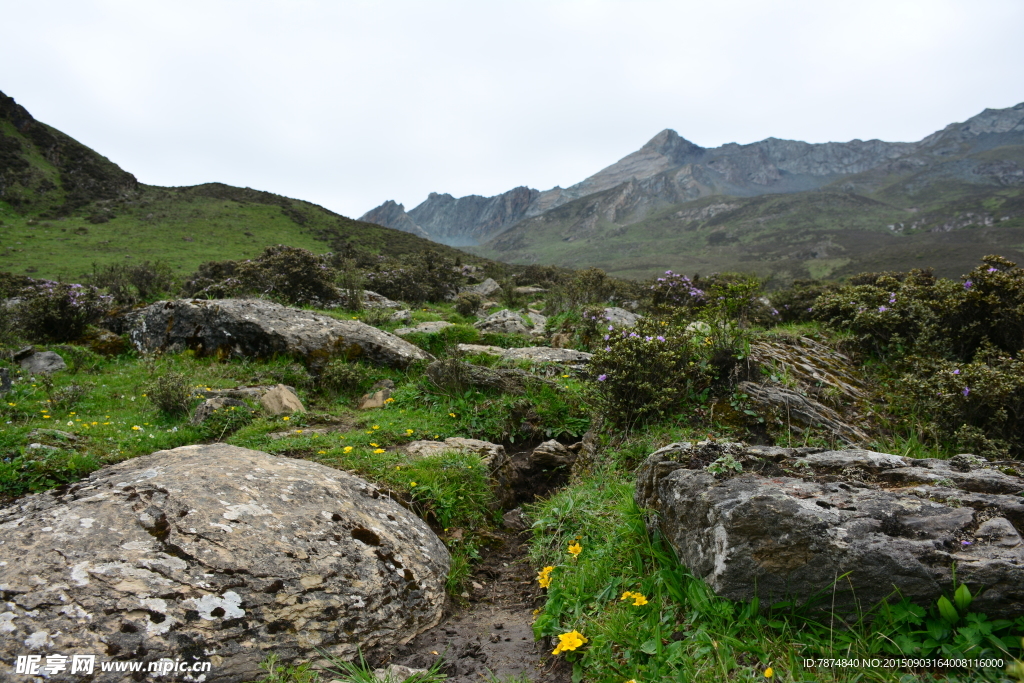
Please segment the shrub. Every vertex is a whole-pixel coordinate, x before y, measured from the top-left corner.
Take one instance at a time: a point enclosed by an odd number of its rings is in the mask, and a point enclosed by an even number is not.
[[[467,317],[475,315],[483,303],[483,299],[480,295],[473,293],[463,293],[457,297],[454,304],[456,311],[461,315]]]
[[[16,316],[21,329],[30,340],[40,342],[67,342],[80,338],[86,330],[87,326],[99,320],[107,309],[107,300],[100,296],[94,287],[66,283],[43,282],[30,289],[16,311]]]
[[[54,347],[54,348],[64,360],[70,374],[77,374],[83,371],[93,373],[98,372],[106,362],[105,358],[97,353],[85,347],[64,344]]]
[[[416,304],[424,302],[438,302],[451,298],[457,293],[462,280],[460,271],[451,260],[432,250],[424,253],[410,256],[401,259],[380,257],[379,261],[365,275],[368,288],[389,298]]]
[[[78,404],[89,392],[91,385],[85,384],[68,384],[62,387],[57,386],[50,375],[42,375],[39,380],[43,390],[47,397],[47,403],[51,410],[60,411],[68,410]]]
[[[591,372],[595,379],[594,388],[598,411],[613,425],[628,428],[643,422],[665,416],[672,409],[696,400],[711,384],[713,370],[700,352],[700,342],[662,321],[642,319],[635,327],[609,333],[605,348],[597,349],[591,361]]]
[[[603,270],[596,268],[591,268],[584,270],[578,271],[570,278],[550,290],[546,298],[545,314],[553,315],[592,304],[604,303],[631,288],[625,283],[612,280]]]
[[[90,284],[105,289],[115,304],[132,305],[142,301],[151,301],[164,294],[171,292],[174,288],[173,272],[168,264],[162,261],[151,262],[147,261],[137,265],[111,264],[103,266],[93,265],[93,271],[89,279]]]
[[[785,323],[811,321],[814,317],[814,309],[815,302],[820,296],[834,292],[839,289],[839,284],[805,279],[797,279],[788,287],[772,293],[771,298],[772,304],[778,315],[778,322]]]
[[[964,363],[931,357],[915,357],[908,360],[910,369],[900,380],[901,391],[910,401],[908,413],[927,417],[927,430],[935,439],[954,443],[979,455],[1005,457],[1008,453],[1018,457],[1024,454],[1024,360],[1008,355],[989,345],[980,351],[972,362]]]
[[[649,286],[649,295],[652,307],[656,310],[670,308],[699,309],[706,303],[705,292],[694,284],[688,277],[669,270],[663,276],[655,279]]]
[[[354,395],[360,393],[370,381],[370,370],[360,364],[347,362],[343,360],[337,359],[330,362],[323,367],[316,379],[316,390],[333,398],[339,395]]]
[[[362,293],[364,289],[364,276],[355,258],[341,258],[335,257],[333,261],[337,273],[336,280],[341,306],[347,310],[360,311],[363,307]]]
[[[193,392],[191,379],[182,373],[172,371],[161,375],[147,388],[147,396],[158,409],[170,415],[184,415],[189,413],[196,397]]]
[[[337,302],[339,295],[334,283],[336,276],[334,269],[329,265],[328,257],[320,256],[304,249],[279,245],[266,248],[258,258],[238,263],[236,276],[243,291],[256,293],[294,305],[311,305],[323,307]]]

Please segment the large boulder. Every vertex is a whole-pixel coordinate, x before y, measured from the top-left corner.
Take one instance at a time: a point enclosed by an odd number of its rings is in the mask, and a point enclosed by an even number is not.
[[[793,449],[704,442],[670,444],[649,456],[638,473],[635,502],[658,513],[653,523],[675,549],[682,563],[720,595],[737,601],[759,597],[765,606],[779,600],[823,598],[816,606],[848,615],[898,594],[919,604],[930,605],[943,594],[952,594],[954,578],[979,594],[972,607],[994,619],[1024,616],[1024,503],[1018,494],[1024,490],[1024,478],[1007,474],[971,455],[964,465],[947,466],[864,450],[828,451],[811,448]]]
[[[394,333],[400,336],[416,333],[435,334],[440,332],[447,327],[452,327],[453,323],[442,321],[432,321],[428,322],[424,322],[412,327],[405,327],[396,329]]]
[[[24,373],[31,375],[40,374],[49,374],[66,369],[66,365],[63,359],[59,354],[49,351],[43,351],[41,352],[34,352],[20,359],[20,366]]]
[[[403,367],[414,361],[433,359],[430,354],[398,337],[356,320],[338,320],[326,315],[279,305],[265,300],[223,299],[219,300],[180,300],[159,302],[127,314],[123,322],[132,344],[141,352],[193,350],[203,355],[238,356],[266,358],[278,355],[289,355],[315,360],[339,357],[350,359],[363,358],[378,364]]]
[[[485,299],[496,295],[501,291],[501,287],[496,281],[491,278],[487,278],[482,282],[475,285],[464,287],[459,290],[459,294],[475,294]]]
[[[571,349],[540,346],[505,349],[501,347],[484,345],[468,344],[458,344],[458,350],[468,355],[486,354],[496,356],[509,361],[528,361],[532,363],[550,363],[581,367],[589,362],[592,358],[592,354]]]
[[[68,489],[29,496],[0,510],[0,586],[7,602],[0,617],[0,670],[8,670],[18,654],[98,654],[100,660],[154,661],[162,658],[211,661],[207,683],[239,683],[260,677],[259,662],[272,652],[285,662],[318,657],[318,650],[348,660],[360,649],[395,647],[440,622],[450,558],[443,544],[424,522],[358,477],[308,461],[278,457],[221,443],[162,451],[107,467]],[[94,683],[122,683],[125,674],[101,673],[97,664]],[[64,672],[48,680],[77,682],[81,677]]]

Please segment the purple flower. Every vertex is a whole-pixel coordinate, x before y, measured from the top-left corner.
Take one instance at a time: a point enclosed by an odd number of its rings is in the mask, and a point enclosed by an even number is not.
[[[880,306],[878,309],[879,312],[885,312],[889,309],[887,307],[883,305],[884,306]]]
[[[961,543],[962,546],[967,546],[972,545],[972,542],[970,541],[965,540],[961,541]]]
[[[645,339],[645,341],[651,341],[653,338],[650,336],[646,336]]]
[[[606,346],[605,349],[606,352],[610,351],[610,346]]]
[[[964,289],[969,289],[973,286],[973,282],[971,280],[967,280],[964,284]]]
[[[658,335],[656,338],[661,342],[665,342],[666,340],[664,336]]]
[[[611,325],[609,325],[608,328],[609,331],[613,331],[614,329],[615,328]]]
[[[961,374],[959,369],[955,369],[952,374],[957,375]]]
[[[609,338],[609,335],[605,334],[607,335],[604,335],[604,339],[606,342]]]
[[[969,387],[965,387],[962,392],[962,396],[966,397],[968,396],[970,392],[970,388]]]
[[[989,267],[991,268],[987,269],[987,272],[990,273],[998,272],[998,269],[994,267]]]
[[[607,375],[605,374],[600,374],[597,379],[602,382],[606,380],[607,379]]]

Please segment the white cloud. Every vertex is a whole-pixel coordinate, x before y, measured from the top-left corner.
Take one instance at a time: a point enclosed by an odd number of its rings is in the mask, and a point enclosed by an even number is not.
[[[376,2],[180,0],[174,3],[140,3],[127,0],[52,0],[6,7],[0,88],[40,118],[101,152],[149,184],[184,185],[217,180],[303,198],[355,217],[389,197],[413,207],[431,191],[488,195],[522,184],[540,188],[572,184],[639,147],[667,126],[701,145],[754,141],[770,136],[814,141],[861,139],[915,140],[988,107],[1008,107],[1024,99],[1018,67],[1024,60],[1024,3],[1008,1],[696,2],[633,0]]]

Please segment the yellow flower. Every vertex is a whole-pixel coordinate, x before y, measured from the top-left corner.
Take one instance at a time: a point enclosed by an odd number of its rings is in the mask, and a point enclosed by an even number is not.
[[[10,402],[8,402],[8,405],[12,407],[16,407],[16,403]]]
[[[326,454],[326,451],[321,450],[316,453],[323,455],[321,454]]]
[[[52,417],[49,415],[43,415],[42,417],[45,419],[49,419]]]
[[[632,598],[633,594],[631,591],[627,591],[622,594],[620,601],[623,601],[628,600]]]
[[[453,418],[456,418],[456,414],[454,413],[449,413],[449,416]]]
[[[574,650],[589,642],[579,631],[573,630],[571,632],[559,635],[559,645],[553,650],[552,654],[556,655],[562,652]]]
[[[350,453],[353,449],[353,447],[351,446],[345,446],[343,450],[344,453]]]
[[[568,550],[569,553],[576,557],[582,552],[582,548],[578,541],[569,545]]]
[[[384,451],[386,450],[382,448],[378,448],[373,450],[373,453],[378,454],[386,452]]]
[[[290,419],[289,416],[286,416],[282,417],[282,420],[287,421]]]
[[[634,600],[633,605],[636,606],[641,606],[649,603],[647,599],[644,595],[638,593],[634,593],[633,596]]]
[[[303,430],[299,429],[295,431],[296,434],[300,434],[304,431]]]
[[[772,667],[769,667],[765,669],[764,674],[763,674],[766,679],[770,679],[774,676],[774,672]]]
[[[542,588],[548,588],[550,585],[552,580],[550,574],[554,568],[553,566],[546,566],[538,573],[537,580]]]
[[[414,433],[414,430],[412,429],[407,429],[405,430],[408,436]]]
[[[94,422],[90,423],[94,426],[98,425],[98,422],[94,421]]]
[[[636,681],[635,679],[631,679],[625,682],[626,683],[636,683]]]
[[[132,428],[133,431],[141,430],[141,427],[137,425],[134,425]]]
[[[385,399],[384,403],[390,403],[394,402],[394,398],[390,398],[390,397],[386,399]]]
[[[567,374],[564,374],[560,377],[564,378],[568,378],[571,376]]]
[[[373,425],[372,428],[374,430],[379,430],[380,428],[380,426],[378,425]]]
[[[410,483],[410,486],[413,487],[417,486],[417,482],[414,481]]]
[[[379,444],[371,442],[369,445],[376,448],[379,447]]]
[[[69,415],[73,415],[71,416],[78,414],[75,412],[70,412]]]

